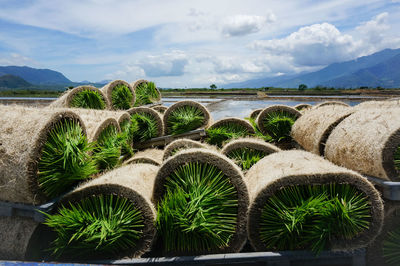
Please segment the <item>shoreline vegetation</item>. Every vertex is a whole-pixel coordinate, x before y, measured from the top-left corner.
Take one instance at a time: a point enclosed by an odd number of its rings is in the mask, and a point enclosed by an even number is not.
[[[238,88],[226,89],[222,88],[216,89],[205,88],[169,89],[159,89],[163,97],[186,96],[233,96],[257,96],[257,98],[267,98],[274,95],[285,96],[333,96],[383,96],[400,96],[400,89],[371,88],[362,87],[353,89],[318,87],[304,89],[292,88],[276,88],[272,87],[252,88]],[[60,96],[66,90],[40,89],[4,89],[0,88],[0,97],[30,97],[35,98],[44,97],[55,98]]]

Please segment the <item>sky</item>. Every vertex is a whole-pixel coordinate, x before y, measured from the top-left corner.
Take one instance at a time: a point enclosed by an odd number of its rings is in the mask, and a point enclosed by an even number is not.
[[[166,88],[205,87],[215,84],[220,87],[226,84],[259,78],[293,74],[318,70],[332,63],[355,59],[388,48],[400,48],[400,0],[230,0],[170,0],[166,1],[158,0],[51,0],[0,0],[0,66],[12,65],[51,69],[59,71],[72,81],[98,81],[120,79],[132,82],[142,78],[153,81],[160,87]]]

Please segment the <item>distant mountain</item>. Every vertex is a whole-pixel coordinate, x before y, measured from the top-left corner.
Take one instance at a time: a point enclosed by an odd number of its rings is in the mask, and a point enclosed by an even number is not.
[[[10,89],[25,87],[29,87],[33,85],[31,84],[25,80],[17,76],[6,74],[7,75],[0,76],[0,88],[12,88]]]
[[[289,88],[297,88],[301,84],[305,84],[309,87],[314,87],[318,85],[337,87],[353,88],[362,86],[375,87],[379,86],[389,88],[400,87],[399,76],[398,74],[400,61],[400,49],[386,49],[368,56],[361,57],[354,60],[332,64],[318,71],[305,74],[301,74],[294,77],[284,76],[280,76],[279,79],[259,79],[242,82],[247,85],[242,87],[265,87],[269,86]],[[260,85],[262,80],[264,83]],[[227,88],[232,84],[228,84]]]
[[[48,69],[37,69],[25,66],[22,67],[18,66],[0,66],[0,76],[8,74],[20,77],[29,82],[30,83],[37,85],[69,84],[73,83],[69,79],[65,77],[62,73]]]

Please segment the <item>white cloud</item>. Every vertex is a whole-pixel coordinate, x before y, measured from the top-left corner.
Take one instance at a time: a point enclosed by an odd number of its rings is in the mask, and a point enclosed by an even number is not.
[[[0,65],[13,66],[28,66],[39,67],[40,65],[34,60],[30,58],[17,53],[0,53]]]
[[[170,53],[165,53],[161,55],[150,55],[140,60],[138,64],[145,72],[146,76],[150,77],[173,76],[182,76],[184,73],[184,69],[188,62],[186,54],[180,51],[173,51]]]
[[[277,19],[274,14],[271,13],[266,16],[248,15],[237,15],[226,18],[223,23],[222,28],[222,32],[226,37],[235,36],[241,36],[253,33],[260,31],[262,27],[269,23],[273,22]]]
[[[380,43],[384,40],[385,34],[390,27],[388,24],[388,19],[389,13],[385,12],[378,15],[371,20],[367,22],[363,23],[359,26],[356,29],[365,41],[366,41],[371,45],[375,45]]]
[[[253,42],[250,47],[261,50],[270,54],[285,55],[292,58],[294,63],[300,65],[309,66],[326,65],[335,62],[346,60],[353,58],[359,44],[350,35],[341,33],[335,26],[328,23],[322,23],[300,28],[299,30],[282,39],[262,40]]]

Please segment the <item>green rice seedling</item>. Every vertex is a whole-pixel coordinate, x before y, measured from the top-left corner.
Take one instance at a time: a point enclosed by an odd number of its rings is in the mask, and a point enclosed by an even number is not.
[[[124,161],[129,158],[133,156],[134,152],[133,151],[132,144],[132,140],[131,133],[130,135],[131,130],[135,130],[134,125],[132,129],[131,126],[131,121],[129,120],[125,120],[120,123],[121,132],[120,132],[118,137],[121,144],[121,156],[123,157],[122,161]]]
[[[143,217],[140,210],[135,207],[128,199],[112,195],[97,195],[85,198],[78,202],[69,203],[69,206],[62,206],[58,209],[56,214],[46,214],[46,219],[45,224],[51,228],[56,234],[56,238],[52,243],[51,249],[57,258],[62,257],[76,258],[87,257],[108,257],[119,254],[136,246],[143,233],[144,224]]]
[[[206,252],[227,246],[235,231],[236,226],[238,202],[235,187],[230,183],[228,178],[217,168],[213,165],[195,162],[188,163],[177,168],[172,175],[167,178],[165,185],[166,192],[164,197],[158,206],[157,227],[160,236],[162,240],[164,249],[168,252],[183,253],[183,252],[194,253]]]
[[[292,126],[296,120],[296,116],[288,112],[281,110],[277,111],[274,111],[267,114],[263,120],[263,124],[266,130],[269,134],[273,142],[279,142],[286,141],[291,139],[290,134]]]
[[[233,150],[227,154],[227,158],[228,157],[234,161],[238,166],[242,168],[242,170],[247,170],[261,159],[267,155],[262,151],[251,148],[241,148]]]
[[[154,82],[143,82],[136,87],[135,92],[136,96],[135,107],[153,103],[157,101],[160,97],[159,93],[155,86]]]
[[[89,178],[97,172],[96,165],[89,155],[93,151],[93,146],[89,144],[77,120],[62,120],[55,125],[53,129],[49,132],[45,143],[41,152],[41,157],[38,163],[38,182],[40,188],[48,198],[54,198],[66,192],[81,181]]]
[[[229,123],[229,122],[224,124],[217,127],[211,128],[210,128],[206,130],[207,134],[206,142],[212,145],[217,145],[218,147],[222,147],[225,142],[231,139],[233,139],[247,136],[249,135],[248,130],[247,128],[239,124],[235,123]]]
[[[92,90],[82,90],[74,95],[70,103],[70,107],[80,108],[93,109],[98,109],[102,110],[106,108],[106,104],[100,92]]]
[[[355,188],[347,184],[327,184],[325,185],[313,185],[291,186],[283,188],[268,199],[261,214],[260,229],[260,238],[265,244],[267,249],[278,250],[286,250],[309,249],[318,254],[323,250],[328,248],[331,239],[344,239],[349,240],[369,227],[371,218],[370,211],[370,206],[366,196],[365,196]]]
[[[400,263],[400,229],[396,229],[396,230],[388,232],[387,232],[385,240],[383,242],[383,248],[382,246],[383,255],[385,262],[391,265],[399,265]]]
[[[396,170],[400,173],[400,146],[398,147],[397,147],[395,152],[393,156],[394,158],[394,165]]]
[[[121,148],[122,140],[117,128],[113,125],[109,125],[101,132],[96,142],[93,156],[97,164],[99,170],[102,171],[113,168],[120,164]]]
[[[156,137],[158,132],[157,127],[157,123],[153,116],[151,114],[143,113],[136,113],[131,116],[131,128],[130,132],[132,139],[133,142],[142,142],[150,139]]]
[[[195,106],[185,105],[180,107],[179,107],[174,110],[170,113],[168,117],[167,124],[168,132],[173,135],[177,135],[196,129],[200,127],[204,124],[205,117],[203,112]]]
[[[131,89],[127,86],[123,84],[118,84],[112,89],[111,96],[112,105],[114,109],[121,110],[126,110],[131,108],[132,107],[133,95]]]
[[[257,125],[256,120],[256,119],[249,117],[251,118],[246,118],[244,119],[248,120],[253,127],[255,132],[255,136],[262,139],[267,142],[273,142],[273,141],[272,137],[268,135],[264,135],[260,130]]]

